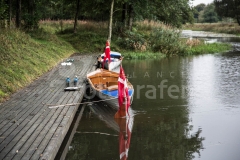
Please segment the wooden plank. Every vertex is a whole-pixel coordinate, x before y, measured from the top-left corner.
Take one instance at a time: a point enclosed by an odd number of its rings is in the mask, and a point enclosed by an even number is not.
[[[43,153],[42,152],[38,150],[38,153],[34,153],[36,154],[32,157],[34,157],[33,159],[37,158],[36,157],[42,155],[39,153]],[[45,141],[46,141],[46,140],[45,139]],[[36,156],[36,155],[37,155],[38,156]]]
[[[45,84],[44,83],[49,81],[49,80],[53,81],[52,80],[51,78],[53,77],[49,78],[49,77],[53,75],[54,75],[52,71],[54,71],[55,74],[58,75],[55,73],[58,73],[58,70],[61,66],[59,65],[56,67],[57,69],[53,69],[53,70],[47,74],[46,74],[37,81],[34,82],[24,89],[23,89],[20,91],[26,93],[24,94],[29,94],[29,91],[33,90],[30,88],[35,88],[32,86],[39,86],[38,83],[42,83],[44,84],[42,85],[47,85]],[[5,103],[11,102],[11,100],[10,100]],[[28,97],[28,95],[25,96]],[[14,99],[14,97],[11,98]],[[23,96],[22,94],[21,97]],[[1,107],[2,109],[2,106]]]
[[[37,103],[34,105],[33,106],[30,104],[26,105],[29,107],[24,109],[23,108],[22,114],[20,114],[15,117],[16,121],[16,123],[20,124],[18,123],[20,123],[26,118],[30,115],[34,115],[42,108],[37,106],[40,106],[38,105],[42,106],[44,104],[41,104],[41,101],[37,100]],[[12,125],[12,123],[8,123],[8,124],[4,126],[1,130],[2,135],[6,136],[7,133],[5,133],[6,130],[9,134],[13,129],[14,131],[14,128],[9,129]],[[45,98],[47,98],[48,94],[45,94]]]
[[[45,150],[43,154],[42,159],[54,159],[55,155],[57,154],[58,150],[59,149],[64,138],[67,132],[74,117],[77,110],[78,106],[70,106],[72,107],[68,107],[68,111],[70,111],[66,113],[64,112],[66,116],[64,116],[59,126],[54,134],[55,135],[59,135],[55,137],[57,138],[55,139],[51,139],[49,143],[47,148]],[[65,126],[64,128],[61,126]],[[54,153],[56,154],[53,154]]]
[[[27,133],[23,136],[27,137],[27,140],[24,139],[24,137],[20,139],[25,143],[22,143],[23,145],[20,144],[14,147],[14,149],[12,151],[13,153],[16,147],[21,148],[19,153],[13,158],[15,159],[19,159],[23,156],[23,154],[25,159],[27,155],[25,155],[24,154],[26,153],[29,148],[30,145],[28,144],[33,144],[34,140],[39,137],[40,137],[44,138],[45,136],[44,134],[47,130],[44,128],[50,128],[52,123],[50,123],[50,120],[53,119],[53,115],[61,111],[59,109],[58,112],[56,112],[52,110],[50,110],[49,114],[45,115],[44,118],[38,119],[37,121],[37,125],[35,124],[36,125],[30,128],[32,128],[35,130],[32,132]],[[37,147],[37,146],[33,148],[31,148],[35,150]],[[53,120],[52,122],[54,122]]]
[[[14,145],[17,144],[16,143],[15,139],[19,139],[23,141],[21,142],[26,142],[26,139],[29,139],[30,136],[32,135],[36,128],[37,127],[42,123],[42,121],[46,119],[47,115],[49,115],[49,112],[45,111],[47,112],[41,111],[43,112],[39,112],[37,115],[36,114],[33,118],[25,127],[25,129],[29,129],[27,131],[25,130],[21,130],[21,133],[18,134],[8,147],[8,150],[6,151],[10,151],[11,150],[15,152],[18,149],[20,149],[19,145]],[[16,149],[13,149],[12,148],[15,146]],[[24,144],[20,143],[20,146]],[[48,117],[51,118],[51,115]],[[16,131],[15,129],[15,131],[14,134]],[[27,137],[28,137],[28,138],[24,138]],[[52,114],[54,114],[53,112]]]
[[[65,85],[63,84],[57,84],[58,88],[51,88],[55,90],[54,93],[49,91],[45,85],[52,82],[41,85],[35,85],[35,89],[31,94],[22,92],[25,96],[22,97],[22,100],[27,100],[15,109],[13,104],[17,104],[16,100],[12,100],[12,102],[5,103],[12,106],[14,108],[8,107],[4,107],[0,109],[8,115],[1,119],[2,124],[1,133],[5,136],[4,139],[0,139],[0,159],[27,159],[36,159],[40,158],[41,154],[45,153],[49,153],[51,158],[54,158],[61,143],[66,134],[74,116],[77,110],[77,106],[73,106],[62,108],[53,109],[49,109],[41,103],[51,103],[56,104],[75,103],[80,102],[84,93],[84,87],[78,92],[64,92],[60,89]],[[70,75],[72,76],[77,74],[76,71],[80,72],[79,76],[85,77],[86,73],[91,69],[94,62],[95,58],[89,58],[83,59],[84,63],[84,68],[81,61],[76,61],[76,64],[74,70],[72,69],[67,72],[63,73],[64,76]],[[13,114],[14,119],[16,119],[18,123],[9,123],[9,119],[5,118],[10,116]],[[54,80],[53,78],[59,79],[60,76],[55,72],[51,74],[52,77],[48,80]],[[40,93],[35,99],[33,94],[38,92],[37,91],[41,90],[41,95]],[[80,85],[84,84],[81,81],[79,84]],[[64,78],[61,79],[65,82]],[[35,84],[41,84],[40,82]],[[38,79],[42,80],[43,78]],[[43,77],[46,78],[47,76]]]
[[[62,143],[62,145],[64,148],[62,152],[60,150],[61,154],[61,155],[58,156],[60,157],[55,157],[55,159],[65,160],[67,154],[69,149],[69,147],[74,136],[74,135],[76,132],[78,126],[82,117],[83,112],[85,108],[86,104],[84,104],[81,108],[81,110],[79,114],[78,114],[75,123],[74,121],[74,125],[72,129],[73,130],[69,129],[69,133],[66,134],[70,134],[70,135],[67,140],[66,137],[64,140],[66,139],[67,141],[68,142],[64,144],[64,147]]]
[[[57,108],[58,111],[63,111],[59,113],[63,113],[61,114],[54,114],[53,118],[47,123],[51,123],[53,124],[51,128],[51,130],[49,130],[49,131],[45,136],[45,137],[41,142],[38,148],[34,154],[32,158],[33,159],[38,159],[48,144],[48,143],[50,140],[51,139],[56,139],[58,136],[58,134],[54,134],[56,129],[59,127],[61,128],[62,127],[66,127],[64,126],[59,126],[59,124],[60,124],[62,120],[66,115],[63,114],[66,112],[66,111],[68,107],[64,107],[66,108],[61,109],[63,108]],[[57,123],[52,120],[57,119],[58,119],[58,123]],[[64,101],[61,103],[65,103],[68,101]],[[53,111],[54,113],[54,110]]]
[[[13,121],[15,120],[16,122],[19,118],[19,116],[20,116],[26,112],[27,110],[28,112],[28,107],[26,107],[32,103],[30,102],[23,102],[19,104],[21,107],[22,108],[18,108],[13,116],[11,112],[10,111],[7,115],[6,113],[6,117],[4,117],[5,119],[0,125],[0,129],[1,127],[0,131],[3,135],[4,131],[3,127],[6,125],[6,122]],[[34,101],[31,102],[33,103],[39,100],[40,96],[39,98],[33,99]],[[5,130],[8,128],[4,127],[6,128]]]
[[[19,134],[18,137],[15,138],[21,137],[22,134]],[[8,150],[12,148],[10,147],[8,147]],[[12,146],[14,143],[11,143]],[[37,118],[37,116],[34,117]],[[14,131],[15,133],[17,132],[15,131]],[[30,126],[32,125],[31,123]],[[38,106],[37,104],[36,106]],[[40,108],[39,106],[38,108]],[[39,102],[40,104],[40,101]],[[40,117],[40,114],[39,115]],[[23,133],[24,135],[24,132]],[[7,142],[6,141],[6,143],[7,143]],[[0,147],[0,149],[1,149],[1,148]],[[5,152],[4,151],[4,153],[5,153]]]
[[[0,114],[1,113],[3,113],[3,112],[7,107],[7,111],[11,110],[8,108],[12,107],[15,107],[19,102],[19,100],[23,100],[24,98],[22,97],[28,97],[28,93],[29,95],[31,90],[32,92],[33,88],[35,91],[37,86],[38,88],[39,84],[44,83],[51,72],[49,72],[45,74],[44,73],[43,77],[42,77],[36,81],[35,81],[25,88],[22,89],[18,92],[14,93],[8,101],[4,103],[5,104],[0,106],[1,110]],[[12,106],[13,105],[15,106]]]
[[[17,106],[21,106],[26,109],[22,109],[21,113],[23,114],[24,113],[29,110],[28,109],[26,106],[27,105],[31,104],[30,105],[32,104],[30,103],[34,103],[36,101],[42,100],[38,98],[36,99],[32,99],[26,102],[23,102],[23,105],[20,104]],[[44,90],[40,90],[39,92],[38,90],[39,96],[38,97],[42,98],[41,95],[42,97],[41,93],[44,94],[48,93],[49,92],[45,90],[45,93]],[[46,87],[43,89],[48,89],[48,87],[49,86],[45,85]],[[66,81],[61,82],[63,83],[62,86],[64,86],[64,82]],[[21,110],[21,109],[22,108],[18,109]],[[2,130],[1,133],[3,133]],[[42,96],[45,97],[47,96]],[[19,114],[18,112],[17,114]]]
[[[59,144],[57,144],[57,142],[61,142],[66,133],[66,129],[65,127],[65,131],[64,128],[62,128],[61,127],[64,125],[60,125],[60,127],[58,128],[59,130],[57,130],[54,134],[55,135],[59,135],[59,134],[62,136],[58,137],[60,136],[54,137],[53,135],[52,139],[43,139],[45,140],[41,143],[49,143],[47,149],[46,147],[45,151],[41,149],[43,148],[37,150],[34,154],[31,159],[35,159],[40,157],[41,156],[46,155],[44,156],[49,156],[48,152],[49,154],[50,152],[50,157],[52,158],[54,157],[53,153],[56,154],[56,148],[59,148]],[[41,159],[44,159],[42,156]],[[61,130],[61,131],[62,132],[58,131]],[[69,126],[65,126],[67,127]]]
[[[41,93],[45,93],[42,91],[44,89],[47,89],[49,85],[46,85],[45,82],[42,82],[42,84],[38,82],[35,84],[40,84],[38,85],[34,85],[37,86],[37,87],[33,89],[35,91],[31,93],[31,95],[28,95],[30,93],[28,93],[26,92],[27,95],[22,96],[21,102],[17,101],[16,103],[12,104],[11,104],[13,108],[13,109],[10,109],[10,106],[4,113],[3,111],[4,116],[0,118],[2,119],[0,120],[4,119],[7,120],[5,119],[13,119],[16,114],[17,115],[22,109],[22,108],[26,107],[27,104],[31,102],[34,102],[36,98],[37,101],[37,97],[41,97]],[[13,113],[11,113],[14,109],[14,115],[11,114]],[[28,86],[28,89],[26,90],[30,90]],[[7,112],[11,112],[9,113],[7,115]],[[0,127],[1,129],[1,125],[0,123]],[[41,91],[41,88],[44,88],[42,89]],[[54,76],[53,78],[55,78]],[[41,80],[40,78],[39,80]],[[29,92],[31,91],[27,91]],[[37,95],[39,96],[36,96]],[[11,117],[12,115],[12,118]]]
[[[13,103],[17,103],[22,97],[23,96],[27,93],[27,89],[25,89],[30,87],[34,85],[32,84],[37,82],[36,81],[34,82],[27,87],[25,88],[20,90],[12,95],[11,94],[10,99],[1,105],[0,106],[0,113],[4,113],[3,112],[7,107],[9,110],[9,105],[11,105]]]

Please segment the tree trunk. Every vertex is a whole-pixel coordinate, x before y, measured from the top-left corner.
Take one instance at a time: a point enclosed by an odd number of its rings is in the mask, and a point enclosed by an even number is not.
[[[74,33],[76,33],[77,24],[78,20],[78,17],[80,5],[80,0],[77,0],[77,5],[75,17],[74,26]]]
[[[131,32],[132,29],[133,21],[133,9],[132,5],[129,5],[129,17],[128,24],[128,28]]]
[[[126,3],[123,4],[122,13],[122,23],[124,28],[126,28],[126,23],[127,11],[127,7]]]
[[[16,9],[16,28],[20,28],[21,26],[21,0],[17,0]]]
[[[236,18],[239,25],[240,25],[240,16],[238,15],[237,14]]]
[[[12,14],[12,0],[8,0],[8,7],[9,5],[8,12],[8,27],[11,28],[11,24]]]
[[[36,25],[34,21],[35,21],[34,18],[34,4],[33,0],[28,0],[28,14],[31,15],[31,19],[29,22],[29,19],[27,24],[24,24],[28,26],[24,26],[27,28],[32,30],[32,29],[36,28],[35,24]]]
[[[30,14],[33,18],[34,16],[34,4],[33,0],[29,0],[28,3],[29,7],[28,5],[28,10],[29,16]]]
[[[109,26],[109,32],[108,39],[111,43],[112,29],[112,24],[113,14],[114,0],[112,0],[111,7],[110,15]]]

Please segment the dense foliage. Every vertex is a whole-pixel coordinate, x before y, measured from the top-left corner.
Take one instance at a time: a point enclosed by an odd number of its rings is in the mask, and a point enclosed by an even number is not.
[[[53,20],[73,20],[77,15],[77,19],[84,20],[105,21],[109,21],[109,13],[111,5],[112,0],[99,0],[95,1],[71,0],[52,0],[50,1],[44,0],[26,1],[20,0],[0,0],[0,15],[1,21],[9,26],[14,23],[16,27],[21,27],[29,29],[37,28],[39,24],[39,20],[44,20],[48,19]],[[114,11],[113,20],[116,28],[123,29],[121,28],[128,27],[127,29],[131,29],[133,22],[139,20],[147,19],[152,20],[158,20],[170,24],[174,26],[181,26],[182,23],[191,22],[193,21],[193,16],[192,11],[189,5],[189,0],[180,0],[176,1],[172,0],[156,0],[152,1],[146,0],[127,0],[123,1],[119,0],[114,1]],[[1,26],[6,26],[2,24]]]
[[[238,0],[214,0],[214,3],[216,7],[216,10],[219,16],[224,17],[230,17],[236,19],[239,25],[240,25],[240,1]]]
[[[195,22],[200,23],[214,23],[219,21],[219,18],[216,11],[215,10],[215,5],[213,3],[206,5],[202,3],[198,5],[193,8],[194,14]]]

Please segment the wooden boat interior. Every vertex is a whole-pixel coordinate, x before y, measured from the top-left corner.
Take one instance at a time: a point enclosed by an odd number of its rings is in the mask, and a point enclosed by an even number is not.
[[[91,85],[96,89],[100,91],[102,90],[106,90],[110,91],[117,90],[118,88],[118,82],[119,74],[114,72],[108,71],[103,71],[99,72],[88,77],[90,80]],[[128,87],[132,89],[133,87],[131,83],[127,81]]]

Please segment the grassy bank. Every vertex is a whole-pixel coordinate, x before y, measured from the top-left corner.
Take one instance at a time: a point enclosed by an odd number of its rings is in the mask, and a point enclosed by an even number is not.
[[[117,29],[113,30],[111,45],[111,50],[117,51],[123,54],[127,58],[135,59],[156,58],[160,58],[173,55],[189,55],[209,53],[218,52],[222,52],[228,50],[230,50],[231,46],[224,44],[204,44],[203,42],[196,45],[187,44],[186,41],[180,38],[180,31],[177,29],[165,24],[159,22],[147,21],[136,22],[132,31],[120,31]],[[73,34],[72,30],[73,26],[73,21],[64,21],[64,24],[57,21],[53,22],[44,21],[41,24],[42,27],[56,32],[58,36],[71,44],[76,49],[81,53],[101,53],[103,52],[108,33],[108,28],[107,23],[103,22],[79,21],[77,33]],[[60,28],[60,24],[63,26]]]
[[[230,44],[219,43],[207,44],[202,44],[204,43],[201,44],[194,47],[188,47],[188,48],[184,55],[186,56],[187,55],[191,55],[208,54],[219,53],[225,51],[230,50],[231,46]]]
[[[240,26],[236,23],[196,23],[194,24],[187,24],[183,26],[183,29],[185,29],[197,31],[209,31],[213,32],[222,33],[234,34],[240,36]]]
[[[25,86],[44,73],[56,65],[61,59],[66,58],[75,52],[88,54],[95,53],[103,53],[108,33],[108,28],[107,23],[103,22],[79,21],[77,32],[73,34],[73,21],[44,21],[40,23],[40,29],[35,31],[26,33],[18,30],[0,30],[0,75],[0,102],[4,101],[12,93]],[[180,38],[180,31],[162,23],[156,22],[143,21],[135,24],[132,31],[120,31],[115,25],[111,43],[111,50],[121,52],[125,58],[138,59],[154,58],[157,59],[168,56],[175,55],[187,55],[222,52],[231,48],[227,45],[209,44],[190,42],[190,43]]]
[[[7,98],[11,94],[21,88],[25,86],[44,73],[56,65],[60,60],[69,56],[76,51],[71,45],[60,39],[55,35],[47,33],[41,30],[30,35],[18,30],[0,30],[0,60],[1,58],[0,65],[0,100],[1,102]]]

